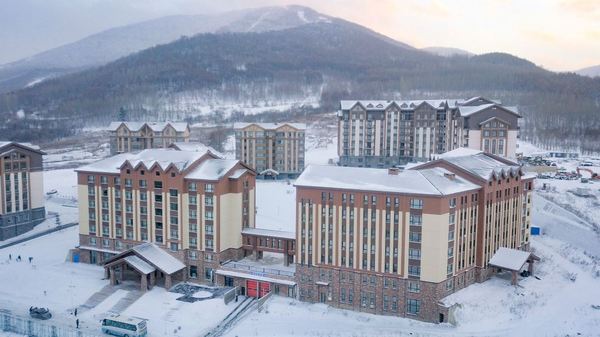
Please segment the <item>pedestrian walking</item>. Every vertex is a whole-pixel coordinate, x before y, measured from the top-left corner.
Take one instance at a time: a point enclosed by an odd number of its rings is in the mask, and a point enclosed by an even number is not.
[[[29,257],[29,262],[31,265],[33,257]]]
[[[21,261],[21,257],[19,254],[16,260],[19,262]]]
[[[75,308],[74,313],[75,317],[77,317],[77,308]]]
[[[12,260],[12,256],[13,255],[9,254],[9,260]]]
[[[47,294],[47,292],[45,289],[43,293],[44,293],[44,296],[48,295]]]
[[[76,328],[79,329],[79,319],[76,319]]]

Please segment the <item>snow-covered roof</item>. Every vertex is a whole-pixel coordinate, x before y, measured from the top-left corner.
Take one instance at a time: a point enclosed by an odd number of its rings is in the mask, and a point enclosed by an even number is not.
[[[295,233],[293,232],[274,230],[265,229],[257,228],[245,228],[242,230],[242,234],[261,236],[273,237],[287,239],[295,239]]]
[[[481,99],[482,100],[489,101],[497,104],[501,104],[502,103],[498,100],[494,100],[488,99],[480,96],[476,96],[465,100],[461,103],[464,104],[469,104],[473,102]]]
[[[306,128],[306,124],[302,123],[286,123],[288,122],[280,123],[268,123],[256,122],[252,123],[242,122],[236,122],[238,123],[234,123],[234,129],[243,129],[249,126],[254,125],[258,126],[266,130],[275,130],[284,126],[290,126],[299,130],[305,130]]]
[[[475,189],[480,187],[458,176],[454,175],[442,168],[436,168],[420,170],[405,170],[396,174],[390,174],[388,169],[365,168],[330,166],[321,166],[309,165],[296,181],[295,186],[357,190],[429,195],[447,195]]]
[[[111,122],[108,128],[109,131],[116,131],[121,125],[125,125],[130,131],[138,131],[147,125],[152,131],[157,132],[161,132],[169,125],[178,132],[184,132],[189,127],[188,123],[182,122]]]
[[[233,168],[240,161],[229,159],[208,159],[203,162],[195,168],[189,172],[186,176],[187,179],[210,180],[218,180],[222,177]]]
[[[116,155],[93,163],[77,169],[76,171],[112,173],[119,173],[121,168],[124,164],[128,163],[135,168],[142,164],[149,169],[156,164],[163,170],[167,169],[171,164],[180,171],[184,170],[202,157],[204,153],[198,152],[179,151],[174,149],[148,149],[135,153],[125,153]]]
[[[172,274],[180,270],[185,268],[185,265],[180,261],[153,243],[145,243],[133,247],[131,250],[133,251],[158,269],[168,274]]]
[[[229,178],[234,179],[239,179],[244,173],[248,172],[248,169],[236,169],[229,177]]]
[[[496,157],[477,150],[463,148],[459,148],[440,155],[439,156],[439,160],[445,161],[470,173],[487,181],[488,180],[493,177],[497,177],[514,176],[522,174],[520,165],[507,159],[500,160]],[[426,163],[426,164],[416,166],[415,169],[425,166],[426,167],[430,165]]]
[[[492,257],[488,263],[489,265],[513,271],[519,271],[527,261],[532,253],[530,252],[503,247],[500,247]]]
[[[340,103],[341,110],[349,110],[354,107],[357,103],[368,110],[384,110],[394,103],[403,110],[412,110],[425,102],[435,108],[445,108],[446,103],[451,108],[455,107],[464,100],[458,99],[437,99],[435,100],[341,100]]]
[[[502,109],[515,115],[520,116],[519,112],[517,107],[508,107],[497,104],[482,104],[484,105],[474,106],[460,106],[458,110],[459,110],[461,116],[466,117],[470,116],[486,109],[493,107],[497,108]]]
[[[156,269],[135,255],[129,255],[124,258],[125,261],[130,265],[140,272],[144,274],[149,274],[155,271]]]
[[[273,278],[264,276],[260,276],[253,274],[230,270],[218,269],[216,272],[217,275],[220,275],[232,277],[237,277],[241,278],[254,280],[267,282],[286,285],[295,286],[296,282],[284,279]]]
[[[207,153],[209,152],[216,156],[222,158],[226,158],[223,154],[216,150],[214,148],[198,142],[175,142],[170,145],[170,147],[181,151],[196,152]]]
[[[0,150],[1,152],[2,148],[10,145],[14,145],[22,147],[30,150],[34,152],[39,152],[37,153],[46,154],[41,151],[40,152],[40,147],[27,142],[20,142],[4,141],[0,141]]]

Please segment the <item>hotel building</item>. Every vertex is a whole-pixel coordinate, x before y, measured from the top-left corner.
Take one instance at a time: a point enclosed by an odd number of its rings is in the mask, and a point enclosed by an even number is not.
[[[0,141],[0,241],[22,234],[30,230],[45,219],[43,172],[42,156],[46,154],[40,151],[39,147],[30,144]]]
[[[134,153],[123,153],[77,169],[78,183],[80,238],[79,261],[98,264],[129,264],[125,271],[132,268],[145,275],[156,268],[162,273],[180,272],[175,266],[158,268],[165,259],[156,257],[156,251],[166,251],[185,265],[184,272],[176,277],[182,280],[189,279],[211,284],[214,279],[213,273],[222,261],[243,258],[241,230],[255,227],[255,172],[237,160],[223,159],[211,151],[179,151],[175,149],[152,149]],[[158,261],[144,260],[144,254],[153,257]],[[135,253],[137,257],[126,257],[124,252]],[[151,273],[150,285],[154,282],[155,273]],[[142,286],[149,280],[142,278]],[[115,278],[111,272],[111,281]],[[154,246],[162,248],[158,250]]]
[[[338,153],[341,166],[373,167],[380,168],[406,164],[410,161],[420,161],[429,160],[442,153],[463,147],[479,150],[502,157],[516,158],[516,142],[518,135],[518,121],[521,116],[515,107],[506,107],[498,102],[481,97],[475,97],[467,100],[450,99],[407,101],[379,101],[347,100],[341,101],[338,117]]]
[[[189,142],[190,134],[190,129],[188,123],[176,123],[170,122],[156,123],[134,122],[112,122],[108,129],[110,136],[110,144],[111,154],[115,154],[138,151],[146,149],[161,148],[166,148],[175,142]]]
[[[385,169],[324,166],[309,166],[297,180],[296,259],[296,277],[300,300],[326,303],[335,307],[378,314],[408,317],[431,322],[447,322],[448,310],[439,300],[475,282],[483,282],[495,272],[487,263],[501,246],[526,251],[529,246],[531,195],[533,177],[524,175],[519,165],[501,157],[469,149],[456,149],[435,160],[408,170],[395,168]]]
[[[236,146],[236,158],[242,161],[254,169],[261,177],[295,178],[303,171],[305,162],[305,133],[306,125],[298,123],[234,123]]]

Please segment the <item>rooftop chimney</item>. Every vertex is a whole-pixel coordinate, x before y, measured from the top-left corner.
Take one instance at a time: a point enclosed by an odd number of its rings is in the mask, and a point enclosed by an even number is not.
[[[391,175],[397,175],[404,170],[403,169],[402,167],[391,167],[389,168],[388,169],[388,174]]]
[[[444,172],[444,177],[445,177],[450,180],[454,180],[456,177],[457,176],[453,173],[446,172],[445,174]]]

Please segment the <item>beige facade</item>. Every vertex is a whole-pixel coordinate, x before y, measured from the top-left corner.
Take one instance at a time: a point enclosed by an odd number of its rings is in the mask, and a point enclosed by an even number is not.
[[[255,173],[239,161],[218,158],[210,152],[190,152],[171,149],[154,149],[133,154],[122,154],[78,169],[78,186],[80,221],[80,248],[83,262],[100,263],[120,252],[144,242],[151,242],[167,250],[187,265],[189,277],[212,282],[212,271],[221,261],[229,259],[241,250],[241,231],[254,225]],[[203,269],[205,277],[200,276]]]
[[[112,122],[109,127],[111,154],[115,154],[157,148],[167,148],[172,144],[177,142],[184,143],[189,142],[190,134],[190,129],[188,123],[174,123],[170,122],[158,123],[126,122]]]
[[[344,308],[375,313],[411,317],[428,321],[446,321],[448,308],[438,305],[440,299],[472,283],[485,280],[494,271],[486,264],[499,247],[527,249],[529,241],[532,177],[524,176],[518,165],[499,157],[478,152],[470,155],[443,158],[406,171],[364,168],[326,167],[308,167],[297,181],[296,258],[300,298],[307,301],[322,302]]]
[[[341,107],[338,116],[338,152],[341,166],[376,167],[388,167],[414,160],[429,160],[439,154],[461,147],[467,147],[481,150],[504,157],[515,158],[519,114],[515,108],[504,107],[500,103],[479,97],[466,100],[453,100],[449,99],[412,101],[341,101]]]
[[[242,161],[257,171],[258,175],[277,177],[295,177],[304,170],[305,158],[305,133],[306,125],[298,123],[235,123],[234,127],[236,139],[236,158]]]
[[[44,196],[42,157],[45,153],[39,150],[39,147],[28,144],[9,142],[0,142],[0,241],[22,234],[30,230],[45,219]]]

